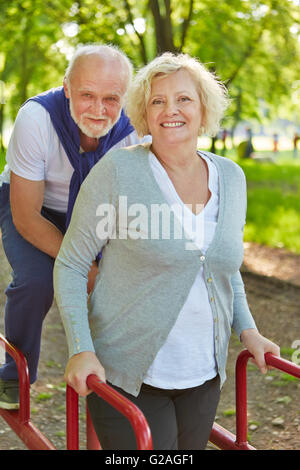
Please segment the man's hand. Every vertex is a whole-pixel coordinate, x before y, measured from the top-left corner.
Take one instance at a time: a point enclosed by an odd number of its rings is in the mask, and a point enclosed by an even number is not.
[[[79,395],[84,397],[91,393],[87,386],[86,382],[89,375],[93,374],[99,377],[100,380],[104,382],[106,381],[105,375],[105,371],[94,352],[90,351],[86,351],[75,355],[70,358],[67,364],[64,377],[66,381]]]
[[[269,352],[276,356],[280,357],[280,347],[266,338],[261,335],[257,330],[253,329],[245,329],[241,334],[241,340],[244,345],[247,349],[254,357],[252,360],[259,368],[263,374],[267,373],[268,367],[265,361],[264,357],[265,353]]]

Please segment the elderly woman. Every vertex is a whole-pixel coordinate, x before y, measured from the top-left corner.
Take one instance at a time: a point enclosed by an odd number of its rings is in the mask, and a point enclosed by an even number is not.
[[[243,258],[243,230],[246,212],[246,190],[244,174],[233,161],[197,150],[197,138],[203,132],[214,136],[218,131],[220,122],[228,103],[225,87],[196,60],[188,56],[166,53],[151,62],[137,74],[128,98],[128,114],[139,135],[152,134],[152,143],[110,152],[95,166],[83,184],[74,209],[72,220],[55,264],[55,293],[67,335],[70,356],[65,375],[67,382],[82,396],[88,395],[88,403],[94,425],[103,449],[135,449],[134,435],[127,420],[87,388],[86,379],[89,374],[96,374],[132,401],[141,409],[149,423],[155,449],[205,449],[208,440],[225,377],[226,356],[232,326],[244,345],[252,353],[259,368],[265,373],[264,352],[279,354],[279,347],[259,334],[249,310],[239,269]],[[102,256],[94,289],[88,303],[86,291],[87,276],[92,262],[101,250]],[[157,207],[162,210],[157,218]]]

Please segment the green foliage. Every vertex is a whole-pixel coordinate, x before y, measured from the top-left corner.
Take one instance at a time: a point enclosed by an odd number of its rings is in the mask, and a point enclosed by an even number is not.
[[[197,3],[198,7],[193,16],[194,24],[190,26],[186,51],[198,56],[200,60],[208,64],[227,85],[233,99],[231,108],[227,116],[226,125],[233,127],[241,120],[252,118],[263,120],[265,113],[274,114],[281,102],[285,102],[286,96],[290,100],[291,87],[297,82],[299,75],[299,44],[297,37],[295,25],[299,24],[300,12],[294,4],[288,0],[278,1],[272,1],[230,0],[226,2],[216,2],[212,0]]]
[[[20,105],[30,96],[62,83],[63,75],[69,56],[77,45],[93,42],[116,44],[126,52],[137,68],[145,64],[157,54],[166,50],[187,52],[199,58],[226,83],[232,98],[232,103],[223,125],[234,129],[238,122],[244,119],[255,119],[263,122],[273,117],[290,118],[299,115],[300,89],[300,43],[299,38],[300,10],[295,1],[285,0],[228,0],[222,3],[211,0],[141,0],[137,2],[133,0],[46,0],[0,0],[0,80],[5,86],[5,105],[0,108],[0,135],[3,130],[3,117],[14,119]],[[299,177],[300,169],[299,164],[286,162],[278,165],[268,165],[242,161],[248,183],[248,214],[245,235],[246,240],[278,246],[300,253]],[[5,156],[0,152],[0,171],[4,168]]]
[[[5,153],[4,151],[0,151],[0,174],[3,170],[5,165]]]
[[[300,20],[300,12],[294,1],[285,0],[229,0],[223,3],[212,0],[184,0],[180,2],[163,0],[115,0],[111,2],[107,0],[47,0],[2,0],[0,6],[0,80],[5,82],[7,103],[5,114],[14,118],[19,107],[29,96],[61,83],[69,55],[75,46],[81,43],[98,42],[112,43],[118,45],[129,55],[136,67],[145,64],[158,53],[168,50],[189,53],[198,57],[212,69],[228,85],[233,101],[225,124],[234,127],[241,119],[254,118],[263,119],[260,103],[264,102],[263,113],[275,113],[279,106],[290,113],[296,112],[297,100],[290,100],[291,89],[297,88],[300,69],[300,44],[298,40],[298,31]]]
[[[0,75],[0,79],[4,81],[6,86],[6,95],[10,95],[7,101],[9,108],[5,110],[14,118],[20,105],[31,95],[58,84],[59,73],[63,72],[66,61],[64,56],[57,56],[57,52],[53,46],[61,36],[61,22],[66,19],[65,10],[57,0],[53,0],[46,3],[42,0],[3,0],[0,7],[0,27],[1,49],[4,59],[4,67]],[[65,0],[63,5],[70,3]]]

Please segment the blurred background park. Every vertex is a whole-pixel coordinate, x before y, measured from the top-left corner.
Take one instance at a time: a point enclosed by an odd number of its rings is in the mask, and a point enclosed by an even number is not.
[[[185,52],[197,57],[227,85],[231,99],[231,105],[222,124],[222,131],[214,140],[205,136],[199,139],[199,147],[235,160],[244,168],[248,186],[248,212],[244,240],[282,248],[300,254],[300,140],[296,140],[300,132],[300,0],[180,0],[69,0],[0,0],[0,171],[5,166],[5,154],[14,120],[20,106],[29,97],[53,87],[61,85],[68,60],[77,45],[95,42],[116,44],[126,52],[137,69],[162,51]]]

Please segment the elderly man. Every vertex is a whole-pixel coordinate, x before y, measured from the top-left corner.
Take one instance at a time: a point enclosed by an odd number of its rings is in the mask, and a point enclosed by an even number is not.
[[[0,220],[3,246],[8,260],[12,268],[12,281],[6,290],[5,329],[6,338],[23,352],[28,362],[31,383],[36,381],[43,319],[53,303],[53,265],[71,216],[73,206],[81,184],[94,164],[112,147],[124,147],[138,142],[137,136],[122,108],[132,73],[132,66],[127,57],[114,47],[93,45],[79,48],[73,57],[66,71],[63,87],[51,90],[30,99],[22,106],[17,116],[7,153],[7,164],[0,178]],[[0,407],[10,409],[18,408],[18,377],[14,361],[7,355],[5,364],[0,368]],[[91,267],[88,287],[91,291],[97,270],[96,260]]]

